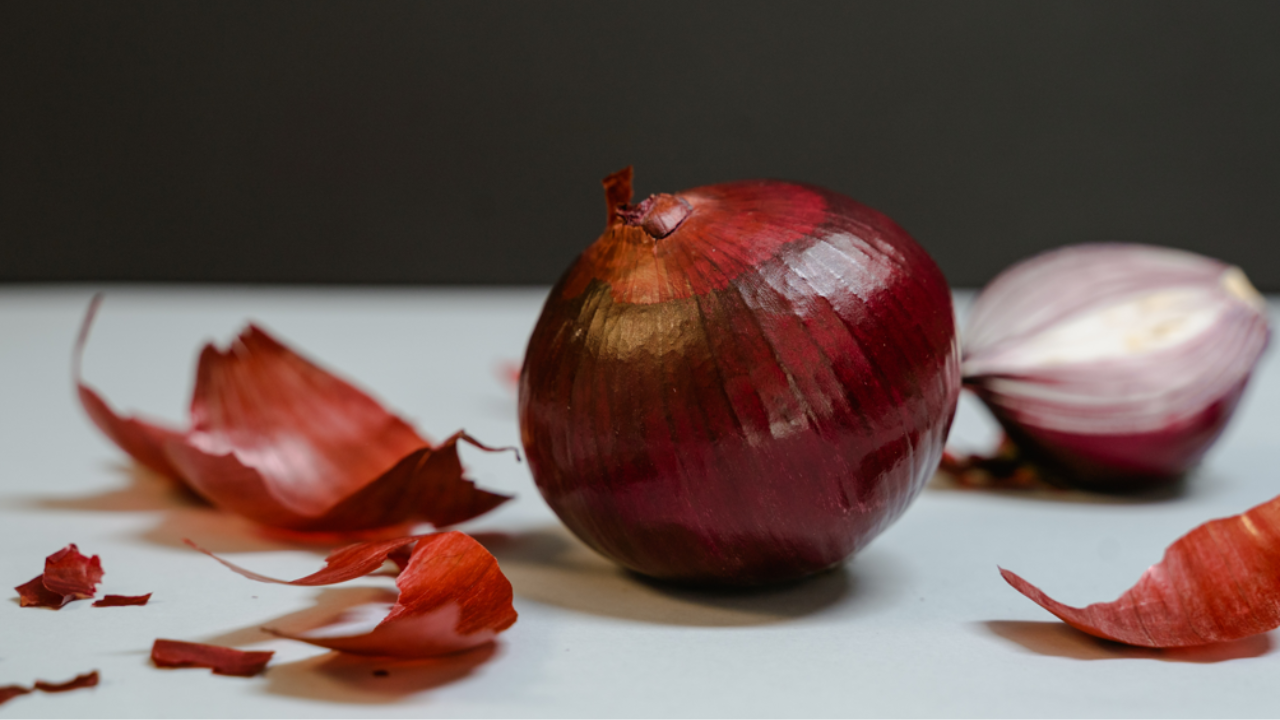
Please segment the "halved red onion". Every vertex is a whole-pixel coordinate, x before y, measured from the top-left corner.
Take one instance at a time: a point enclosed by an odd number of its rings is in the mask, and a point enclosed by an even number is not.
[[[524,444],[536,482],[553,510],[587,544],[626,567],[660,578],[697,583],[753,584],[801,577],[841,563],[898,518],[936,469],[960,389],[951,295],[941,273],[923,249],[889,218],[851,199],[818,187],[768,180],[729,183],[651,197],[632,207],[631,168],[605,179],[608,226],[553,288],[531,338],[520,378],[519,408]]]
[[[1068,482],[1093,489],[1118,490],[1141,488],[1173,478],[1197,463],[1223,430],[1269,338],[1265,302],[1238,268],[1187,251],[1133,244],[1085,244],[1054,250],[1014,265],[991,282],[976,298],[963,337],[963,382],[981,398],[1020,449],[1030,457],[1060,471]]]
[[[226,351],[207,344],[200,355],[192,401],[190,430],[182,431],[115,413],[94,390],[80,380],[79,361],[100,296],[89,308],[76,345],[75,376],[82,406],[97,426],[125,452],[154,471],[185,483],[214,505],[271,527],[310,532],[351,532],[424,521],[441,528],[479,516],[511,498],[481,489],[464,477],[457,446],[462,441],[489,452],[493,450],[460,431],[435,447],[362,391],[302,357],[256,326],[249,325]]]
[[[354,654],[421,658],[457,652],[489,643],[516,621],[512,586],[499,568],[496,560],[482,545],[464,533],[454,531],[354,544],[334,551],[326,559],[326,567],[311,575],[291,581],[267,577],[229,562],[187,541],[192,546],[243,576],[262,582],[306,586],[326,585],[346,581],[375,572],[389,559],[402,568],[395,581],[400,593],[395,602],[350,610],[335,626],[300,635],[270,628],[263,629],[279,636]]]

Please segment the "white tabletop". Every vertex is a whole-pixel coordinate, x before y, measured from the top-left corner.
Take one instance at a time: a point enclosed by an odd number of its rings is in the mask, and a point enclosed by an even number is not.
[[[1064,602],[1080,604],[1116,598],[1176,537],[1209,518],[1240,512],[1280,493],[1274,437],[1280,408],[1280,357],[1270,351],[1223,439],[1180,491],[1142,500],[1115,500],[1080,494],[1010,494],[929,487],[900,521],[841,570],[789,587],[749,593],[682,592],[647,584],[599,559],[563,531],[533,486],[527,467],[506,454],[463,453],[479,484],[519,498],[459,529],[483,535],[514,584],[520,620],[493,647],[447,659],[410,663],[351,658],[261,633],[264,624],[303,629],[391,584],[390,578],[366,578],[328,589],[263,585],[233,574],[180,543],[186,536],[253,570],[295,578],[320,568],[319,552],[267,538],[249,524],[182,498],[132,464],[92,426],[74,401],[69,369],[71,340],[94,287],[0,287],[0,581],[8,589],[40,573],[44,556],[72,542],[103,559],[103,594],[155,593],[146,607],[94,608],[81,601],[57,611],[19,607],[15,592],[0,607],[0,685],[63,680],[96,668],[103,680],[96,689],[18,697],[0,708],[1,715],[38,717],[835,716],[1275,716],[1280,660],[1272,635],[1214,648],[1162,653],[1097,642],[1068,629],[1001,581],[996,565],[1014,570]],[[205,340],[225,341],[252,318],[292,346],[363,386],[436,440],[461,427],[491,444],[518,444],[514,394],[502,368],[520,359],[545,290],[140,287],[110,287],[84,359],[85,376],[114,406],[183,424],[196,351]],[[249,679],[215,676],[205,670],[156,670],[147,657],[157,636],[277,651],[265,675]],[[983,410],[965,397],[952,436],[961,447],[980,447],[996,436]]]

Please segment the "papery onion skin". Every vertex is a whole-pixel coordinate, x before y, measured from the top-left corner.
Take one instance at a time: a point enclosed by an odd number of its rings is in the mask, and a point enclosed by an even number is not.
[[[770,180],[736,182],[654,197],[631,207],[630,168],[605,179],[609,225],[553,288],[531,338],[520,378],[519,409],[523,442],[537,486],[557,515],[588,545],[627,568],[662,579],[693,584],[751,585],[799,578],[839,564],[900,516],[937,467],[959,392],[958,352],[950,293],[943,276],[924,250],[887,217],[844,196],[816,187]]]
[[[964,335],[964,383],[980,397],[1026,457],[1047,467],[1066,483],[1092,490],[1125,492],[1149,489],[1173,481],[1198,463],[1224,430],[1270,337],[1264,302],[1236,267],[1185,251],[1135,244],[1087,244],[1064,247],[1023,261],[1001,273],[977,296]],[[1207,325],[1178,342],[1121,356],[1065,359],[1037,364],[1027,361],[1026,347],[1071,323],[1151,302],[1186,302]],[[1135,343],[1159,341],[1159,327],[1144,335],[1134,328]],[[1171,327],[1194,322],[1189,315],[1170,318]]]

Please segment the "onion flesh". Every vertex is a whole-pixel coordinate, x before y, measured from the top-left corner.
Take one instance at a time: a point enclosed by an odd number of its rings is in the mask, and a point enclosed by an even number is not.
[[[1071,484],[1099,490],[1135,490],[1171,480],[1196,464],[1224,429],[1269,338],[1265,303],[1238,268],[1190,252],[1132,244],[1074,245],[1037,256],[1001,272],[976,298],[963,338],[963,382],[982,399],[1023,454],[1051,468]]]

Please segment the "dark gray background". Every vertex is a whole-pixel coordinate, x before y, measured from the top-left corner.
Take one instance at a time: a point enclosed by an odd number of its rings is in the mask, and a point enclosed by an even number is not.
[[[978,285],[1012,261],[1041,249],[1081,241],[1126,240],[1188,247],[1241,264],[1262,289],[1280,291],[1276,230],[1280,223],[1280,2],[647,2],[271,2],[54,3],[32,0],[0,4],[0,281],[131,280],[264,282],[550,283],[599,232],[605,219],[600,177],[634,163],[641,194],[758,176],[803,180],[844,192],[894,216],[932,253],[954,285]]]

